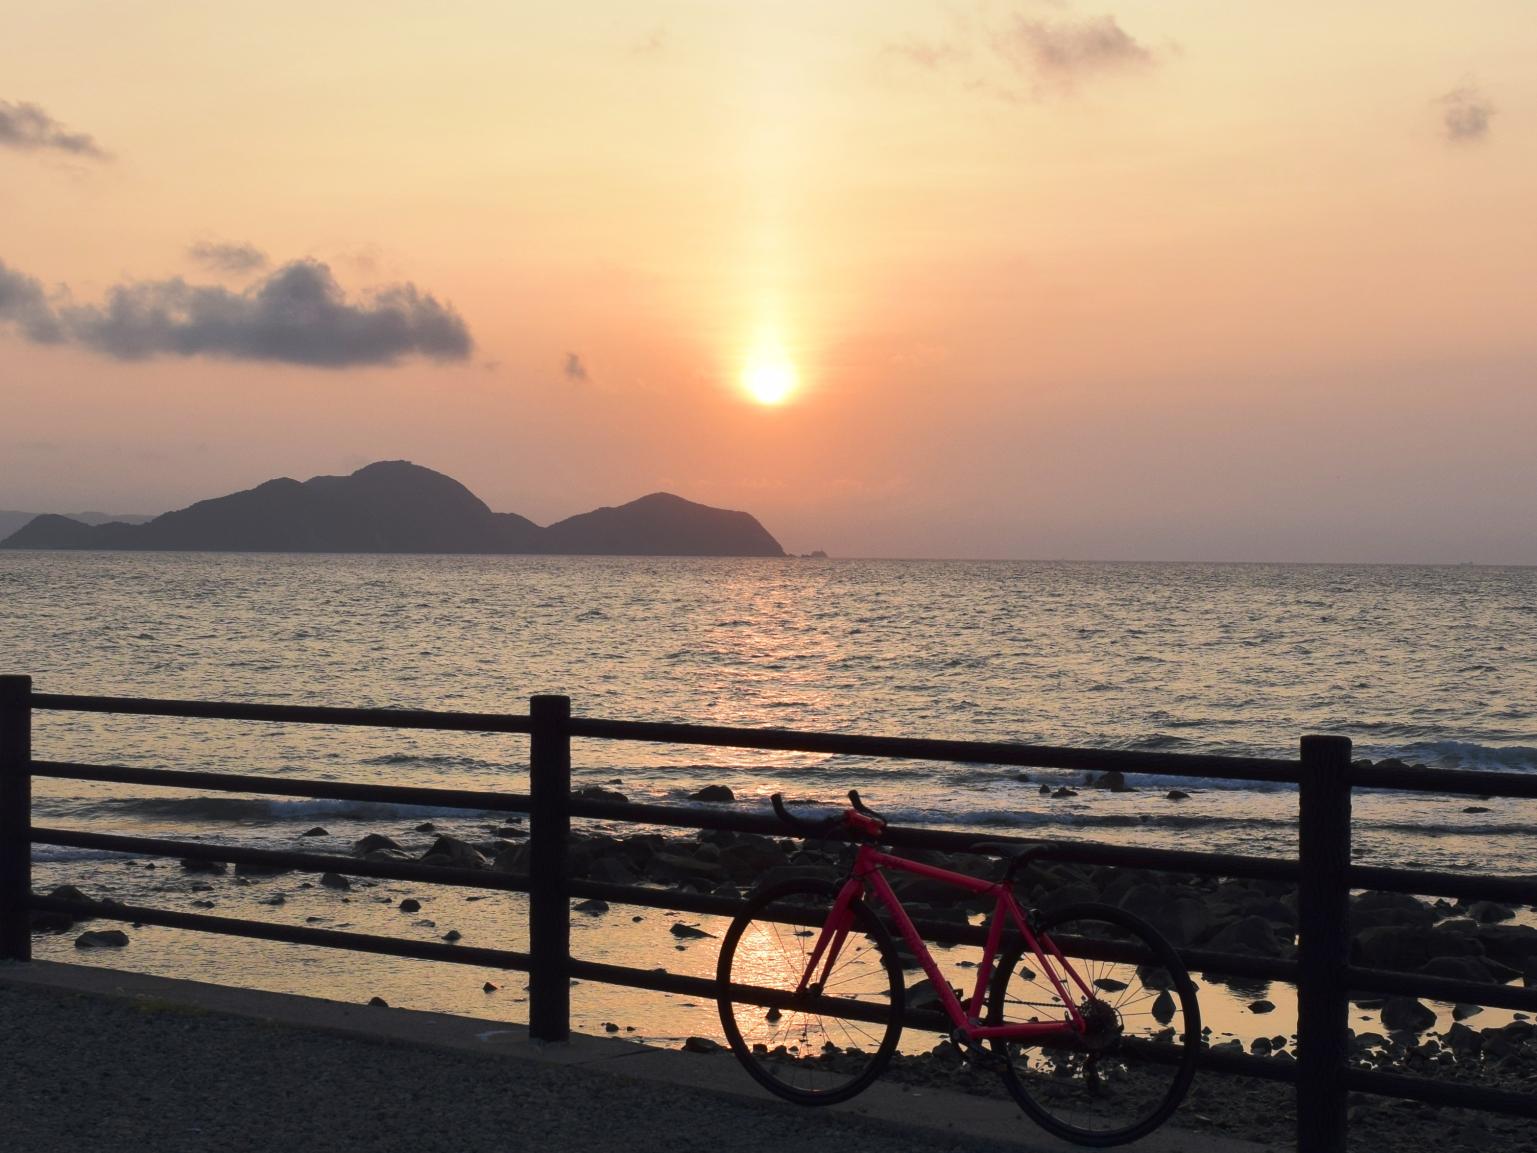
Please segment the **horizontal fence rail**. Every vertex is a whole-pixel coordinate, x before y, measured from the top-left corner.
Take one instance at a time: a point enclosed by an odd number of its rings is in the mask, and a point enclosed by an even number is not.
[[[533,697],[527,714],[239,703],[33,693],[27,677],[0,676],[0,956],[29,959],[31,912],[111,919],[282,942],[529,972],[531,1036],[558,1041],[569,1032],[569,984],[578,979],[715,1000],[723,991],[710,979],[571,957],[570,901],[579,898],[729,917],[744,906],[738,898],[569,877],[564,858],[572,819],[792,837],[772,815],[572,796],[570,782],[572,740],[629,741],[1276,783],[1298,787],[1300,821],[1298,860],[1053,840],[1047,847],[1022,838],[892,826],[884,839],[897,848],[963,853],[1002,843],[1035,844],[1041,860],[1294,884],[1299,888],[1297,959],[1291,960],[1181,947],[1178,953],[1192,971],[1297,985],[1299,1010],[1296,1061],[1218,1050],[1203,1050],[1200,1064],[1208,1072],[1296,1084],[1299,1150],[1342,1153],[1346,1135],[1345,1093],[1356,1091],[1537,1118],[1537,1095],[1355,1067],[1348,1062],[1348,999],[1377,994],[1423,997],[1537,1013],[1537,989],[1355,966],[1349,962],[1349,893],[1359,889],[1537,905],[1537,876],[1501,877],[1354,865],[1350,859],[1350,798],[1355,787],[1486,797],[1537,798],[1537,776],[1351,764],[1349,741],[1328,737],[1303,737],[1300,759],[1203,756],[572,717],[568,697]],[[32,844],[529,893],[529,951],[517,952],[34,894],[29,877]],[[31,780],[36,777],[212,791],[414,805],[530,815],[527,874],[31,826]],[[32,716],[35,710],[242,722],[289,723],[528,735],[529,794],[320,781],[32,759]],[[923,938],[945,945],[981,945],[984,928],[915,917]],[[767,1005],[783,1003],[782,991],[732,985],[733,999]],[[908,1010],[904,1023],[948,1033],[950,1021],[938,1012]],[[872,1019],[869,1006],[828,998],[827,1014]]]

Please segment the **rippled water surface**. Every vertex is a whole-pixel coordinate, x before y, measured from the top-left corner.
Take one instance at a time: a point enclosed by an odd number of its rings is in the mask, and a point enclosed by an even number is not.
[[[582,558],[0,553],[0,666],[33,674],[39,690],[523,712],[531,692],[566,691],[585,715],[1167,750],[1293,755],[1303,732],[1349,735],[1358,753],[1448,766],[1537,770],[1537,569]],[[1043,799],[1037,787],[1063,778],[992,768],[584,742],[575,751],[578,778],[613,781],[638,798],[675,799],[704,783],[728,783],[751,804],[773,789],[837,797],[852,784],[909,820],[1080,828],[1084,835],[1283,849],[1292,842],[1293,797],[1287,791],[1201,786],[1188,802],[1165,802],[1157,781],[1133,794]],[[526,745],[519,739],[53,715],[38,720],[37,756],[491,788],[524,788]],[[1458,865],[1471,854],[1466,838],[1489,835],[1499,856],[1521,857],[1534,830],[1523,805],[1367,795],[1356,802],[1362,843],[1378,855]],[[44,813],[162,826],[182,818],[307,819],[327,805],[263,801],[210,804],[143,790],[58,784],[39,788]]]

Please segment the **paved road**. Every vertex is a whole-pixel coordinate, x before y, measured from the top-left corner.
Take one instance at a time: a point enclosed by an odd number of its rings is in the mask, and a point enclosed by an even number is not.
[[[731,1057],[656,1051],[598,1038],[579,1039],[570,1046],[537,1046],[515,1027],[442,1015],[363,1007],[69,965],[0,966],[0,1148],[7,1153],[309,1153],[503,1153],[526,1150],[596,1153],[778,1153],[815,1146],[842,1153],[1037,1153],[1065,1148],[1022,1121],[1011,1107],[936,1094],[908,1095],[882,1084],[859,1101],[888,1121],[844,1110],[808,1110],[712,1088],[747,1084]],[[1237,1149],[1164,1132],[1153,1148],[1165,1151]]]

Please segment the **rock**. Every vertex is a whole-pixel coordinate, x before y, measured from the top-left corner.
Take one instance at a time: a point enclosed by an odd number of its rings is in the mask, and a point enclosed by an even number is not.
[[[606,883],[619,884],[632,884],[637,878],[636,874],[629,864],[627,858],[621,855],[599,857],[590,863],[585,874],[589,878]]]
[[[590,800],[626,804],[628,800],[626,795],[617,791],[594,785],[589,785],[571,792],[573,799]]]
[[[943,1002],[937,989],[929,979],[925,978],[920,980],[907,989],[906,996],[907,1007],[912,1010],[943,1012]],[[952,993],[965,1005],[965,994],[952,987]]]
[[[470,869],[483,869],[488,867],[491,861],[475,847],[458,838],[441,834],[419,861],[424,864]]]
[[[370,833],[353,843],[352,850],[354,855],[364,856],[372,852],[380,850],[386,850],[398,853],[405,853],[403,847],[388,836],[376,833]]]
[[[436,826],[430,821],[426,821],[414,826],[414,831],[420,833],[431,833],[436,831]]]
[[[499,990],[500,987],[489,981],[486,981],[483,986],[483,992],[488,993],[488,994]]]
[[[728,787],[721,785],[708,785],[689,795],[690,800],[709,802],[731,802],[735,800],[734,792]]]
[[[1486,953],[1494,958],[1524,971],[1526,958],[1537,958],[1537,929],[1526,925],[1501,924],[1480,926],[1476,940],[1481,943]]]
[[[330,835],[327,829],[320,826],[316,826],[300,834],[301,837],[322,837]]]
[[[1176,788],[1168,790],[1165,795],[1165,799],[1175,801],[1181,801],[1189,798],[1190,794],[1182,790]]]
[[[1488,924],[1506,921],[1513,919],[1515,915],[1514,910],[1508,906],[1494,901],[1478,901],[1469,906],[1468,913],[1469,917],[1479,924]]]
[[[1452,1014],[1455,1021],[1462,1021],[1482,1013],[1483,1006],[1464,1003],[1458,1003],[1453,1006]]]
[[[1276,936],[1271,923],[1262,917],[1251,915],[1223,927],[1206,942],[1207,947],[1214,951],[1261,956],[1279,956],[1283,953],[1282,943]]]
[[[786,865],[789,859],[780,847],[767,837],[745,836],[728,845],[721,847],[718,862],[731,878],[738,882],[754,881],[760,874],[769,869]]]
[[[1236,1038],[1229,1040],[1217,1043],[1210,1046],[1210,1051],[1214,1053],[1228,1052],[1242,1054],[1245,1050],[1242,1042]]]
[[[1127,783],[1123,773],[1116,770],[1111,770],[1101,774],[1091,782],[1093,787],[1119,793],[1134,791]]]
[[[617,1023],[611,1022],[604,1022],[602,1026],[607,1033],[617,1033],[620,1027]]]
[[[1418,1033],[1433,1026],[1436,1019],[1436,1013],[1417,999],[1408,997],[1389,997],[1380,1013],[1384,1026],[1391,1031],[1405,1030]]]
[[[1484,983],[1496,983],[1482,958],[1471,956],[1442,956],[1431,958],[1418,972],[1433,976]]]
[[[118,948],[127,946],[129,942],[129,936],[122,930],[105,930],[87,931],[78,936],[74,943],[76,948],[81,949],[106,948]]]
[[[1052,799],[1058,799],[1074,797],[1078,795],[1077,790],[1064,786],[1057,789],[1051,793]]]
[[[702,1054],[715,1053],[721,1049],[720,1044],[713,1040],[702,1036],[689,1036],[683,1044],[682,1049],[687,1052]]]
[[[389,1007],[388,1002],[383,998],[379,996],[374,996],[366,1003],[370,1006],[379,1007]]]
[[[493,830],[493,835],[500,838],[522,838],[527,836],[527,831],[518,826],[512,825],[504,825]]]
[[[1039,794],[1044,796],[1052,794],[1052,789],[1050,785],[1044,783],[1039,786],[1038,791]]]
[[[1178,946],[1191,944],[1210,928],[1210,914],[1205,901],[1189,897],[1178,897],[1170,901],[1159,900],[1156,904],[1138,907],[1127,905],[1123,907],[1147,917],[1172,943]]]
[[[1416,928],[1404,926],[1382,926],[1366,929],[1358,934],[1351,945],[1351,956],[1357,963],[1367,966],[1411,971],[1418,969],[1434,957],[1477,955],[1483,951],[1481,934],[1476,938],[1435,928]]]
[[[1177,1007],[1173,997],[1167,989],[1159,993],[1152,1006],[1151,1011],[1155,1019],[1162,1025],[1169,1025],[1175,1017]]]
[[[1249,1003],[1248,1008],[1252,1013],[1259,1014],[1267,1014],[1274,1011],[1275,1007],[1274,1003],[1266,999],[1259,999]]]
[[[712,938],[714,934],[692,926],[687,925],[681,922],[675,922],[669,930],[674,937],[681,939],[695,939]]]
[[[419,901],[413,898],[405,898],[400,901],[398,908],[400,912],[412,913],[420,911],[421,905]]]
[[[1272,1052],[1273,1046],[1271,1040],[1266,1037],[1258,1037],[1251,1042],[1250,1051],[1256,1055],[1267,1056]]]
[[[235,865],[234,872],[237,877],[271,877],[285,874],[292,871],[288,866],[274,865],[261,863],[241,862]]]
[[[223,862],[193,858],[182,858],[179,863],[182,869],[190,874],[222,875],[227,872],[227,865]]]
[[[573,906],[573,910],[595,916],[601,915],[608,912],[611,906],[605,901],[598,898],[591,898],[579,902]]]
[[[320,878],[320,884],[325,887],[345,891],[350,891],[352,887],[350,880],[346,877],[336,872],[325,872]]]
[[[1477,1054],[1483,1048],[1483,1039],[1478,1032],[1458,1022],[1452,1025],[1444,1035],[1444,1040],[1448,1048],[1461,1055]]]
[[[451,929],[440,938],[449,943],[455,943],[462,939],[462,935],[457,929]]]
[[[1350,922],[1352,932],[1357,933],[1370,928],[1391,926],[1395,927],[1412,926],[1428,928],[1437,920],[1435,911],[1412,895],[1392,892],[1370,891],[1351,899]]]
[[[726,879],[726,871],[718,861],[701,860],[681,853],[659,852],[650,859],[647,866],[648,875],[663,881],[688,880],[702,880],[714,885]]]

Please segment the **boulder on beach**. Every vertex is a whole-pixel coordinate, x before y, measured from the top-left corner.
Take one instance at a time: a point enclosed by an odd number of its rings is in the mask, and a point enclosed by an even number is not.
[[[300,834],[301,837],[324,837],[330,835],[326,828],[319,826],[315,826]]]
[[[735,800],[734,792],[728,787],[721,785],[708,785],[689,795],[688,799],[697,801],[710,802],[731,802]]]
[[[399,853],[404,853],[403,847],[391,838],[382,834],[370,833],[353,843],[352,850],[354,855],[364,856],[372,852],[380,850],[387,850]]]
[[[1416,998],[1406,997],[1389,997],[1381,1010],[1381,1016],[1384,1026],[1391,1031],[1403,1031],[1420,1032],[1433,1026],[1436,1020],[1436,1013]]]
[[[76,938],[74,943],[76,948],[81,949],[108,948],[118,948],[127,946],[130,939],[124,931],[116,929],[87,931]]]
[[[596,785],[590,785],[574,790],[571,795],[573,799],[598,801],[616,803],[629,803],[626,795],[615,790]]]
[[[419,901],[413,898],[404,898],[399,902],[398,909],[402,912],[412,913],[420,911],[421,905]]]
[[[712,938],[714,934],[682,922],[675,922],[670,929],[670,933],[675,937],[681,939],[693,939]]]
[[[321,875],[319,883],[324,887],[346,891],[352,888],[351,882],[347,877],[335,872],[326,872]]]
[[[1110,770],[1101,774],[1090,782],[1093,787],[1119,793],[1124,792],[1134,791],[1127,782],[1124,774],[1117,770]]]
[[[487,868],[490,863],[487,857],[474,846],[460,839],[446,835],[439,835],[426,853],[421,856],[420,863],[424,864],[477,870]]]

